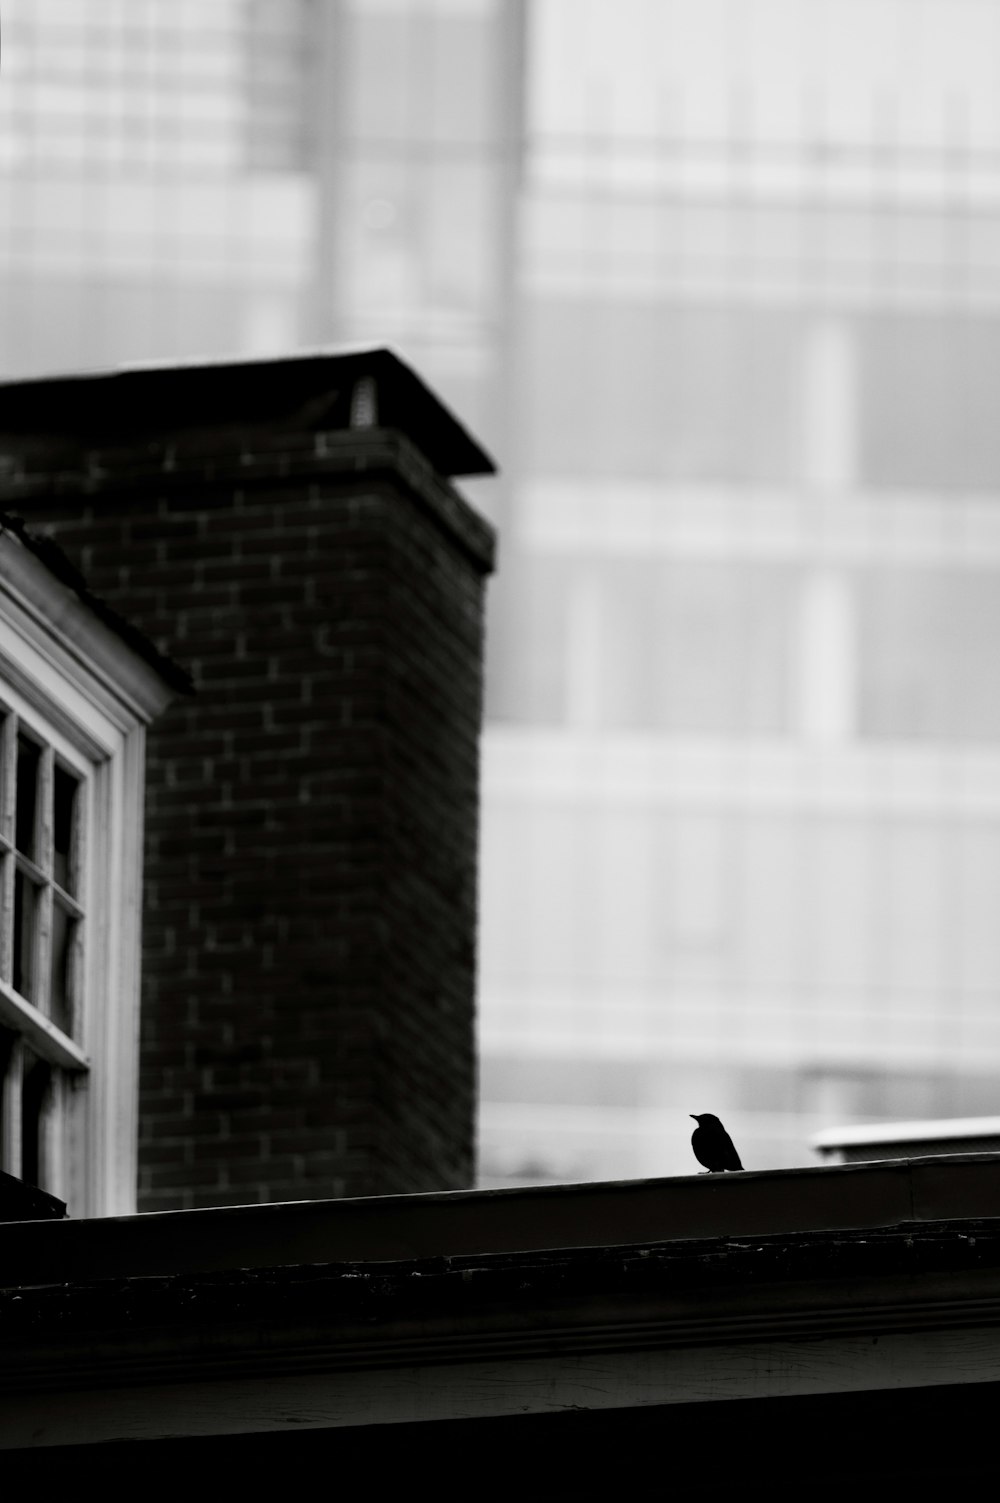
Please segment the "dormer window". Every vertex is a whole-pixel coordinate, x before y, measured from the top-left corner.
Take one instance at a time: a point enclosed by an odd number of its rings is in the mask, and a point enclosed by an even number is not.
[[[0,1169],[67,1201],[70,1214],[125,1214],[135,1209],[140,913],[145,725],[183,684],[183,675],[84,592],[81,582],[53,571],[51,550],[9,525],[0,532]]]

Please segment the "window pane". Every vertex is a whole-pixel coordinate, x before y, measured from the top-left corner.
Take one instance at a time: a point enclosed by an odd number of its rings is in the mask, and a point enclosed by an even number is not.
[[[52,906],[52,927],[50,945],[49,1015],[53,1023],[68,1034],[72,1033],[73,1017],[73,962],[79,924],[55,897]]]
[[[862,734],[875,738],[931,739],[951,742],[1000,741],[1000,685],[995,668],[995,644],[1000,638],[1000,578],[988,571],[947,572],[916,569],[873,569],[861,575],[858,584],[861,636],[861,680],[860,715]]]
[[[862,463],[866,482],[873,487],[995,490],[1000,482],[1000,427],[997,423],[994,397],[1000,377],[1000,329],[996,318],[978,311],[974,318],[959,314],[879,315],[862,323],[859,333],[861,368]]]
[[[21,1098],[22,1160],[21,1178],[27,1184],[40,1186],[42,1174],[42,1150],[43,1118],[51,1080],[51,1067],[26,1048]]]
[[[20,871],[15,876],[14,909],[14,934],[12,983],[15,990],[30,1001],[34,999],[34,954],[38,909],[38,892],[36,886]]]
[[[570,597],[573,585],[574,562],[546,555],[531,555],[511,550],[506,561],[506,585],[511,615],[519,627],[510,644],[513,662],[498,686],[493,711],[499,719],[530,724],[561,724],[566,720],[567,662],[570,616]]]
[[[16,844],[18,850],[35,859],[36,821],[40,748],[25,737],[19,735],[17,747]]]
[[[0,837],[6,840],[10,839],[13,790],[10,774],[12,769],[8,765],[7,749],[8,745],[7,737],[11,729],[8,723],[8,717],[4,714],[0,714]]]
[[[351,7],[345,41],[354,62],[345,79],[349,97],[343,114],[350,135],[404,149],[425,141],[481,150],[495,133],[502,106],[497,90],[498,71],[495,61],[502,23],[498,7],[476,7],[475,11],[430,7],[420,15],[390,14],[375,8]]]
[[[528,463],[538,473],[661,477],[668,480],[786,481],[794,474],[800,368],[800,333],[797,315],[785,309],[705,307],[567,298],[529,301],[524,309],[525,339],[521,388]]]
[[[672,732],[722,735],[782,734],[787,724],[787,654],[792,582],[789,571],[776,567],[689,562],[684,564],[615,560],[601,564],[605,607],[602,699],[605,723],[622,727],[658,727]]]
[[[10,1065],[17,1037],[13,1031],[0,1028],[0,1167],[7,1172],[12,1172],[12,1158],[13,1146],[7,1140],[5,1135],[10,1119],[8,1109],[12,1104],[8,1099],[12,1093],[16,1095],[17,1086],[11,1078]]]
[[[252,169],[277,172],[299,169],[307,163],[306,119],[302,82],[308,18],[303,0],[252,0],[246,15],[245,56],[245,78],[246,100],[243,114],[248,164]],[[185,74],[190,79],[193,62],[211,62],[211,52],[201,57],[192,49],[185,53]],[[221,47],[215,55],[219,76],[227,60]]]
[[[74,829],[78,781],[61,767],[57,765],[54,770],[53,789],[54,798],[53,819],[53,875],[56,882],[67,891],[74,894],[76,888]]]

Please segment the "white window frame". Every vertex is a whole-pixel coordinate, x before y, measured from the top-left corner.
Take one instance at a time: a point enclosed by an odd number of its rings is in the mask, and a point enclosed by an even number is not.
[[[87,1005],[93,995],[88,980],[88,910],[93,888],[93,865],[87,854],[97,833],[93,827],[94,766],[11,687],[0,684],[0,752],[4,798],[0,833],[4,838],[4,882],[0,895],[0,1025],[16,1036],[6,1065],[0,1101],[4,1126],[0,1139],[0,1169],[19,1177],[22,1172],[21,1095],[24,1045],[50,1065],[52,1074],[40,1125],[42,1141],[42,1188],[66,1199],[70,1144],[74,1141],[71,1104],[78,1093],[79,1082],[89,1073]],[[79,806],[74,815],[79,856],[75,898],[83,933],[83,956],[75,977],[79,1003],[69,1034],[51,1020],[46,997],[49,966],[39,964],[51,941],[44,900],[33,925],[33,994],[30,1000],[15,989],[13,971],[15,912],[13,896],[16,869],[24,854],[16,853],[14,796],[18,741],[23,735],[41,746],[39,787],[43,806],[51,800],[50,769],[56,757],[77,776]],[[49,863],[35,850],[34,870],[40,877]],[[36,834],[44,822],[40,809],[35,809]]]
[[[19,1033],[28,1045],[55,1066],[45,1145],[47,1181],[41,1186],[65,1201],[72,1216],[133,1214],[136,1208],[138,1120],[138,1064],[145,727],[176,694],[159,672],[46,566],[12,531],[0,532],[0,700],[83,779],[87,786],[80,889],[86,920],[78,1019],[72,1040],[7,985],[0,983],[0,1025]]]

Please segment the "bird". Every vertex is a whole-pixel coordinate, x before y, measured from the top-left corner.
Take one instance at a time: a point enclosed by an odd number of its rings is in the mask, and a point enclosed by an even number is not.
[[[698,1124],[692,1135],[692,1148],[697,1159],[710,1172],[742,1170],[742,1163],[731,1139],[718,1117],[711,1113],[701,1114],[689,1114]]]

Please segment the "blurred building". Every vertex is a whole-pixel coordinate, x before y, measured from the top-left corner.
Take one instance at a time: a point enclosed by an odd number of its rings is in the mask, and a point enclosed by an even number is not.
[[[520,694],[489,744],[484,904],[484,1166],[561,1175],[671,1172],[692,1166],[685,1113],[713,1109],[729,1124],[747,1165],[806,1162],[808,1130],[854,1119],[992,1113],[999,1092],[1000,618],[996,499],[1000,446],[992,396],[1000,373],[997,8],[968,3],[554,4],[531,6],[526,168],[521,209],[518,459],[512,532],[525,563],[516,573]]]
[[[691,1167],[687,1112],[714,1110],[726,1120],[749,1168],[808,1161],[810,1133],[852,1121],[996,1113],[1000,1067],[1000,441],[992,397],[1000,365],[1000,9],[971,0],[528,0],[6,0],[0,97],[0,361],[7,375],[149,357],[261,351],[363,337],[396,342],[497,453],[507,478],[487,499],[502,528],[485,755],[481,962],[482,1183],[670,1173]]]

